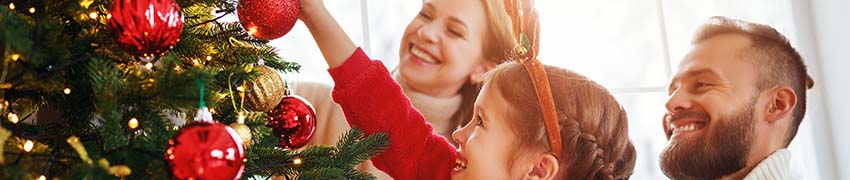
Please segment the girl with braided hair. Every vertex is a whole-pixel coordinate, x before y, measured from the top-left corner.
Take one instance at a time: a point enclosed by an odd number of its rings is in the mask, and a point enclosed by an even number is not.
[[[329,72],[336,84],[333,90],[333,98],[341,107],[349,124],[363,130],[367,134],[386,132],[391,142],[385,151],[372,159],[374,166],[397,179],[628,179],[634,169],[635,151],[628,139],[626,115],[622,108],[606,89],[582,76],[567,70],[543,65],[536,59],[538,43],[539,25],[532,0],[498,0],[485,2],[502,4],[513,23],[532,22],[530,26],[521,26],[506,30],[515,49],[504,53],[508,60],[517,61],[501,65],[484,76],[482,89],[474,103],[473,118],[462,128],[454,132],[452,137],[458,144],[457,148],[444,137],[434,133],[422,114],[414,108],[400,86],[393,78],[381,62],[372,60],[356,46],[327,12],[322,12],[321,0],[302,0],[302,19],[313,34],[330,68]]]

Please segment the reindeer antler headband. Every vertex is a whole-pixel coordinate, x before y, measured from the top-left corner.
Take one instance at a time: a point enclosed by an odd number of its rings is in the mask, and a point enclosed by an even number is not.
[[[511,18],[513,18],[515,38],[519,41],[514,49],[514,53],[518,61],[528,72],[535,90],[542,113],[550,147],[555,157],[561,159],[562,143],[559,124],[551,89],[547,74],[544,66],[537,58],[537,52],[533,49],[531,40],[526,36],[522,22],[524,19],[524,14],[522,0],[513,0],[513,2],[505,5],[509,7],[514,4],[515,8],[505,8],[509,11],[516,10],[515,14]],[[531,33],[533,39],[537,40],[539,35],[537,29],[539,24],[535,23]],[[533,10],[533,5],[532,3],[528,10]]]

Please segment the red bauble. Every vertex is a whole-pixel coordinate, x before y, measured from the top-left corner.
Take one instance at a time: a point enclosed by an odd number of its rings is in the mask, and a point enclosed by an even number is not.
[[[161,55],[172,49],[174,45],[178,42],[184,26],[184,22],[180,7],[174,0],[116,0],[109,12],[110,14],[108,21],[116,41],[123,50],[135,56],[140,56],[148,59],[152,57]]]
[[[268,112],[269,118],[265,125],[271,127],[272,127],[274,135],[280,138],[278,143],[283,147],[289,149],[296,149],[305,145],[315,132],[316,128],[316,119],[313,107],[310,103],[301,97],[293,95],[287,94],[275,108]]]
[[[281,37],[288,33],[293,27],[297,21],[300,14],[300,4],[299,0],[240,0],[237,10],[237,14],[242,26],[253,36],[260,39],[271,40]]]
[[[181,128],[179,132],[169,141],[169,146],[165,154],[174,177],[181,179],[239,179],[244,169],[244,157],[245,153],[239,136],[234,130],[227,126],[219,123],[214,123],[197,121]]]

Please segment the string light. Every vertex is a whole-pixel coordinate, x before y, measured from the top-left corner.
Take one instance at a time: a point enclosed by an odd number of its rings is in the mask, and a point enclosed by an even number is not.
[[[107,19],[111,19],[111,17],[112,17],[110,13],[107,13],[106,18]]]
[[[209,61],[212,59],[212,56],[208,56],[210,55],[206,56],[206,60]]]
[[[34,143],[30,140],[28,140],[24,143],[23,148],[25,152],[30,152],[32,149],[34,145]]]
[[[29,10],[30,13],[33,14],[35,13],[36,9],[34,7],[30,7]]]
[[[131,131],[135,131],[138,127],[139,126],[139,122],[138,122],[137,118],[134,117],[132,118],[128,121],[128,127],[129,127]]]
[[[257,28],[258,27],[252,26],[248,28],[248,32],[246,32],[250,35],[253,35],[258,31]]]
[[[15,8],[15,7],[14,3],[10,3],[9,5],[9,9],[14,10]]]
[[[236,88],[237,91],[242,92],[245,90],[244,86],[240,86]]]
[[[193,64],[196,66],[200,65],[200,60],[198,59],[193,59]]]
[[[244,124],[244,122],[246,118],[245,112],[239,112],[239,114],[237,118],[237,122],[243,124]]]
[[[71,89],[69,88],[65,88],[63,91],[63,93],[67,95],[71,93]]]
[[[150,62],[149,61],[146,65],[145,63],[145,68],[149,70],[151,70],[153,66],[154,65]]]
[[[98,17],[98,13],[96,12],[92,12],[89,14],[89,18],[94,19],[96,19]]]
[[[17,114],[10,112],[7,116],[8,120],[14,124],[18,123],[19,122],[19,118]]]
[[[293,164],[296,165],[301,165],[303,163],[301,158],[296,158],[294,159],[293,160]]]
[[[13,61],[17,61],[20,57],[20,55],[18,54],[13,54],[12,53],[11,58]]]
[[[46,180],[46,177],[43,175],[42,175],[37,179],[40,180]]]

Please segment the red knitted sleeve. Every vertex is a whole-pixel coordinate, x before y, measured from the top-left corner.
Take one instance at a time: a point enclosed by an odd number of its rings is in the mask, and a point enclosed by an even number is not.
[[[371,60],[359,47],[344,64],[338,67],[328,70],[336,84],[333,91],[333,99],[341,106],[350,126],[359,128],[368,135],[380,132],[384,132],[388,134],[390,145],[385,151],[371,160],[375,166],[396,179],[450,179],[450,173],[454,163],[456,149],[445,138],[433,133],[431,125],[425,121],[424,116],[414,108],[397,82],[392,79],[388,71],[381,62]]]

